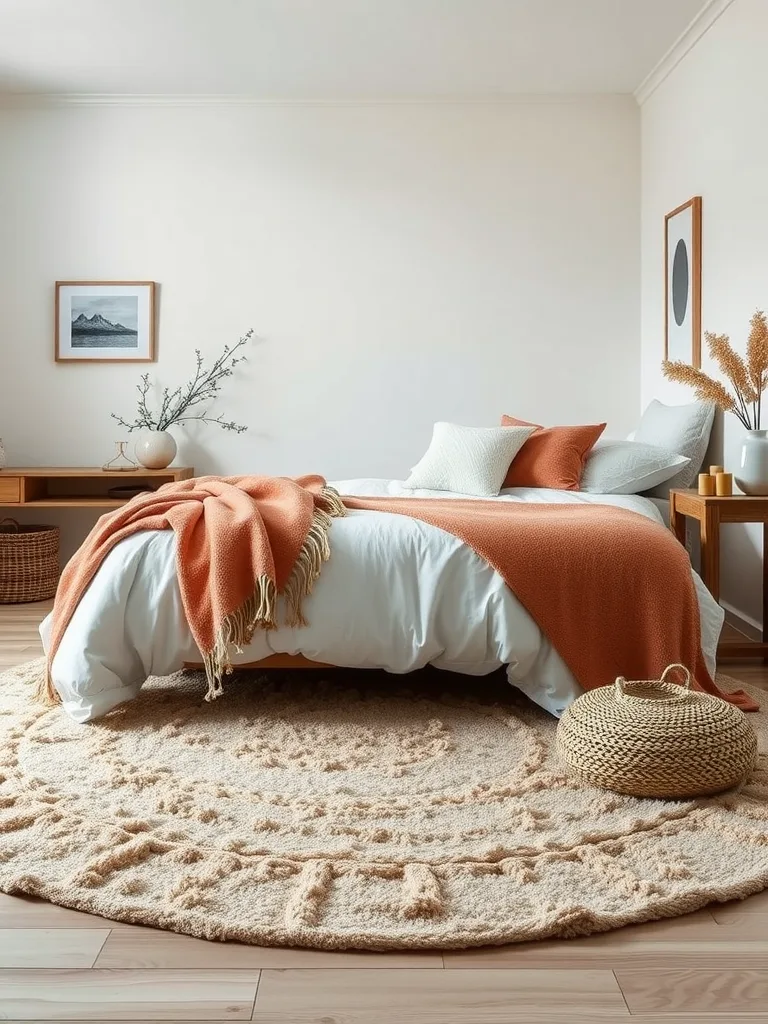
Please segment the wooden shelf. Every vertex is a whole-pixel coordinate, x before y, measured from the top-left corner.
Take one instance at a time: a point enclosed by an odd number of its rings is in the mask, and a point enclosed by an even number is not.
[[[128,499],[111,498],[107,493],[110,488],[127,484],[144,485],[154,490],[166,483],[192,478],[194,474],[192,467],[172,467],[162,470],[139,469],[125,472],[107,471],[92,467],[33,467],[13,468],[9,467],[0,471],[0,508],[58,508],[113,509],[125,504]]]
[[[67,497],[30,500],[19,504],[26,508],[63,508],[67,507],[94,508],[115,508],[124,505],[127,499],[118,499],[106,497],[82,496],[73,495]],[[12,507],[10,503],[3,507]]]
[[[22,468],[8,467],[0,471],[0,479],[13,476],[34,477],[46,477],[59,479],[72,478],[126,479],[145,478],[171,478],[176,480],[187,479],[192,476],[193,470],[188,467],[181,467],[171,466],[165,469],[146,469],[141,467],[130,471],[107,470],[97,467],[26,467]]]

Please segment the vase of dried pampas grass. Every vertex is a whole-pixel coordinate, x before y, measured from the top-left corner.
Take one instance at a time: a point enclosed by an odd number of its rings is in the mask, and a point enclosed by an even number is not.
[[[758,310],[751,319],[745,359],[733,349],[727,335],[704,332],[710,356],[716,363],[730,386],[681,361],[664,361],[661,368],[668,379],[691,386],[699,400],[713,403],[725,412],[734,414],[748,432],[742,447],[739,472],[734,475],[735,482],[744,493],[752,495],[768,495],[768,431],[761,429],[762,395],[768,385],[768,319],[763,311]]]

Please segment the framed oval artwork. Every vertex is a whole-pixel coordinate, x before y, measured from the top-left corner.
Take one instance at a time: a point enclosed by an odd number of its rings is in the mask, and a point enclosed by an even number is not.
[[[665,216],[665,358],[674,361],[680,360],[697,368],[701,367],[701,218],[702,200],[698,195]]]

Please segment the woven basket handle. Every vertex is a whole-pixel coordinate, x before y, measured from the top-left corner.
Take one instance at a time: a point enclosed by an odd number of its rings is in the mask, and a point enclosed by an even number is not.
[[[19,522],[11,517],[4,517],[0,522],[0,527],[3,527],[7,522],[14,526],[17,533],[20,531],[20,526]]]
[[[662,674],[661,679],[662,682],[668,682],[667,675],[674,670],[680,670],[684,675],[684,679],[681,684],[686,690],[690,690],[692,681],[689,669],[685,666],[679,663],[675,663],[667,666],[667,667]]]
[[[684,675],[684,680],[680,685],[681,691],[689,691],[691,686],[691,674],[687,667],[678,663],[668,665],[661,676],[661,682],[674,682],[667,678],[668,674],[676,670],[680,670]],[[627,696],[624,686],[627,682],[626,677],[617,677],[615,684],[616,695],[622,698]],[[679,694],[682,698],[683,693]]]

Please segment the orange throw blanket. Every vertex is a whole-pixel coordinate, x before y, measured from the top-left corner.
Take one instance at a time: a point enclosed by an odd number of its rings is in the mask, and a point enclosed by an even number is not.
[[[301,599],[309,593],[330,553],[327,536],[332,517],[346,514],[337,493],[318,475],[298,478],[208,476],[164,485],[154,492],[137,497],[115,512],[102,516],[78,552],[64,568],[56,595],[46,677],[36,696],[48,705],[60,700],[50,680],[50,667],[60,642],[79,601],[111,548],[137,531],[173,529],[177,536],[177,574],[186,618],[205,665],[208,682],[208,701],[220,694],[222,675],[231,669],[228,651],[248,644],[256,628],[274,628],[277,594],[286,596],[291,624],[305,624],[301,614]]]
[[[619,674],[631,679],[657,679],[669,663],[684,663],[691,671],[698,688],[727,700],[745,710],[756,711],[759,707],[745,691],[721,692],[709,675],[701,649],[699,608],[687,553],[671,532],[641,514],[611,506],[398,498],[371,499],[342,496],[345,507],[403,514],[423,521],[458,537],[497,570],[586,690],[612,683]]]

